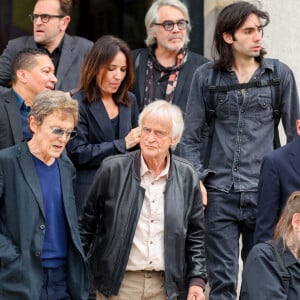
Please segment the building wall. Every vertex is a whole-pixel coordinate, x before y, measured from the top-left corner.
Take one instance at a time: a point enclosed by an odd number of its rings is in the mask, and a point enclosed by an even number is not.
[[[267,57],[277,58],[291,67],[294,73],[299,91],[300,83],[300,55],[299,51],[300,47],[300,24],[299,20],[300,10],[300,5],[298,4],[298,0],[290,0],[282,2],[282,0],[269,0],[253,1],[249,1],[249,2],[260,5],[261,9],[267,11],[270,16],[270,24],[264,28],[263,46],[267,49]],[[216,19],[219,12],[223,7],[236,1],[230,0],[205,0],[204,5],[204,52],[205,56],[211,58],[211,50],[212,38]],[[280,126],[281,138],[283,144],[285,140],[282,128]]]

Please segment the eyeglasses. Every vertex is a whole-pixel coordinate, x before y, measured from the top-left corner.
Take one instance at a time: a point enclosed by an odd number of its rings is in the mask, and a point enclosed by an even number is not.
[[[56,135],[60,137],[63,137],[65,134],[67,138],[73,139],[77,134],[78,133],[74,130],[70,131],[66,131],[60,128],[51,128],[51,130],[52,134]]]
[[[154,25],[158,25],[163,26],[166,31],[172,31],[174,27],[175,23],[180,31],[186,29],[187,25],[189,22],[186,20],[181,19],[176,22],[169,21],[165,21],[162,23],[151,23]]]
[[[62,18],[66,16],[61,15],[57,15],[41,14],[30,14],[29,17],[32,22],[36,21],[40,16],[42,23],[47,23],[51,20],[49,19],[56,18]]]

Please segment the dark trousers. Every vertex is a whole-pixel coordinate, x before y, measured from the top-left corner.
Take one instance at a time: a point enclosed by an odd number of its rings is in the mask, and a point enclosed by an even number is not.
[[[68,291],[67,278],[66,267],[60,267],[58,268],[44,268],[43,283],[42,289],[41,291],[40,300],[70,300],[72,299]]]
[[[257,199],[257,192],[237,192],[231,191],[227,193],[215,190],[208,190],[208,204],[205,210],[206,234],[206,253],[208,273],[210,289],[210,300],[235,300],[237,297],[237,283],[239,264],[239,240],[241,234],[242,236],[242,246],[241,257],[244,262],[253,244],[253,235],[255,227]]]

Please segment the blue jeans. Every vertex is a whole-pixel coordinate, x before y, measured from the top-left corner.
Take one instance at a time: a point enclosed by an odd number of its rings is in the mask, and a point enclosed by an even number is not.
[[[67,278],[66,267],[60,267],[58,268],[44,268],[43,284],[41,292],[40,299],[38,300],[72,300],[71,296],[68,291]]]
[[[244,262],[253,244],[253,236],[255,227],[257,198],[257,192],[236,192],[230,191],[229,193],[208,189],[208,204],[205,210],[206,234],[206,250],[208,274],[210,289],[210,300],[235,300],[237,297],[236,287],[237,289],[239,246],[239,240],[241,234],[242,236],[242,245],[241,257]]]

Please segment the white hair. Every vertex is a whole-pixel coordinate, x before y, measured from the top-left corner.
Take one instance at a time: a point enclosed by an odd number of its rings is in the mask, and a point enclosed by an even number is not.
[[[176,143],[171,146],[171,150],[175,150],[175,149],[181,138],[183,131],[184,127],[183,114],[179,107],[164,100],[155,100],[146,106],[140,114],[139,117],[139,124],[140,128],[144,119],[147,115],[152,115],[159,119],[163,120],[170,119],[171,123],[171,135],[172,139],[177,139]]]

